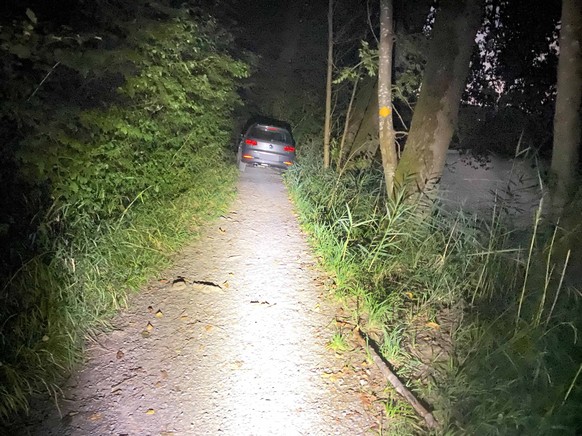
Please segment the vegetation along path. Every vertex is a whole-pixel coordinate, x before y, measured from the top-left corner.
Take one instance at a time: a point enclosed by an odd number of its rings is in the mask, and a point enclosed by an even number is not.
[[[239,435],[368,434],[380,431],[381,402],[371,386],[383,386],[376,369],[369,364],[363,351],[357,348],[339,355],[327,345],[334,333],[336,310],[324,297],[324,282],[298,224],[279,173],[263,168],[249,168],[241,176],[238,195],[231,212],[206,228],[201,239],[183,251],[176,260],[174,267],[132,299],[129,307],[114,320],[115,329],[94,339],[91,343],[88,362],[67,382],[57,410],[53,403],[35,413],[36,425],[27,429],[30,434],[57,435],[235,434]]]

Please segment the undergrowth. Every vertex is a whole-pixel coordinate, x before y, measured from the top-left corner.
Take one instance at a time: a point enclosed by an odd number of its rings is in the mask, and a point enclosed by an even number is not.
[[[335,172],[321,170],[317,143],[302,147],[297,164],[287,172],[286,179],[303,224],[326,268],[335,280],[335,293],[347,301],[356,301],[351,307],[355,323],[377,340],[384,356],[419,397],[431,405],[441,426],[438,434],[579,434],[582,430],[582,350],[578,337],[582,319],[579,290],[569,284],[567,258],[556,256],[554,248],[557,233],[537,218],[525,242],[519,245],[515,236],[504,228],[502,215],[495,213],[488,219],[442,210],[438,204],[420,204],[401,195],[391,202],[384,197],[381,168],[347,172],[339,178]],[[409,413],[395,413],[388,400],[385,434],[418,433],[420,423]]]
[[[0,327],[0,379],[0,416],[5,419],[14,411],[27,409],[30,395],[36,392],[58,393],[61,377],[73,368],[82,358],[83,344],[87,336],[109,327],[108,320],[119,309],[125,306],[128,296],[170,263],[170,255],[197,235],[201,224],[223,213],[234,194],[234,183],[238,175],[234,166],[215,162],[199,175],[199,182],[193,185],[192,189],[171,201],[151,201],[146,204],[134,204],[134,209],[127,211],[122,221],[104,225],[95,231],[78,234],[74,245],[55,240],[56,251],[38,255],[27,262],[13,277],[3,291],[13,299],[3,301],[1,312],[3,323]]]
[[[10,414],[27,408],[30,395],[41,391],[57,393],[59,378],[79,360],[84,337],[96,329],[106,327],[109,315],[124,305],[129,294],[168,263],[169,255],[193,236],[200,224],[221,211],[230,199],[236,173],[223,152],[231,133],[233,108],[241,103],[236,89],[249,70],[233,46],[233,38],[216,20],[194,4],[161,1],[123,0],[112,2],[97,0],[89,5],[75,1],[65,8],[38,7],[36,12],[22,4],[0,19],[0,150],[0,243],[7,248],[0,251],[0,420],[10,420]]]

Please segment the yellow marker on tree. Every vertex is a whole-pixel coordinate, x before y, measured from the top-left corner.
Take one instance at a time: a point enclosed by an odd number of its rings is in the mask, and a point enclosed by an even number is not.
[[[379,109],[379,113],[380,117],[385,118],[389,116],[391,112],[391,110],[389,107],[385,106],[384,106]]]

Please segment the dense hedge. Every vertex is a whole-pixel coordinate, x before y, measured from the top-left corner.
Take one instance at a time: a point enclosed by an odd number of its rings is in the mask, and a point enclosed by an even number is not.
[[[84,331],[125,298],[110,291],[136,284],[147,275],[148,269],[179,242],[168,242],[171,232],[182,233],[176,225],[188,226],[186,215],[171,212],[181,208],[193,208],[192,214],[206,215],[222,204],[218,194],[229,190],[235,177],[225,165],[224,147],[230,135],[231,111],[238,102],[236,88],[239,80],[247,75],[247,65],[231,55],[232,38],[215,20],[197,8],[169,1],[147,2],[139,0],[46,3],[9,6],[0,19],[0,160],[0,240],[5,248],[0,255],[0,273],[3,280],[0,296],[0,418],[26,405],[28,394],[55,381],[60,369],[73,363]],[[144,248],[160,254],[155,259],[135,260],[140,252],[129,242],[131,230],[147,234]]]

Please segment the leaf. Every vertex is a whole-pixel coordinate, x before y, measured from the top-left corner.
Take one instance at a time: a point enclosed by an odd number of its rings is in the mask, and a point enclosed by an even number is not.
[[[146,325],[146,329],[147,331],[151,331],[155,328],[154,327],[151,323],[152,322],[148,322],[147,327]]]
[[[35,14],[31,9],[27,8],[25,14],[26,12],[26,15],[30,20],[33,24],[37,24],[37,18]]]
[[[146,415],[151,415],[155,414],[155,410],[151,408],[149,409],[147,409],[146,413],[145,411]]]
[[[22,44],[16,44],[9,47],[9,51],[16,56],[21,59],[26,59],[30,58],[31,53],[30,48]]]
[[[160,310],[159,310],[155,313],[155,317],[158,318],[162,318],[164,316],[162,311]]]
[[[95,422],[95,421],[99,421],[102,417],[102,414],[98,412],[96,412],[91,415],[90,414],[89,420]]]
[[[434,322],[427,322],[425,325],[428,327],[435,329],[437,329],[437,330],[441,328],[440,325]]]

